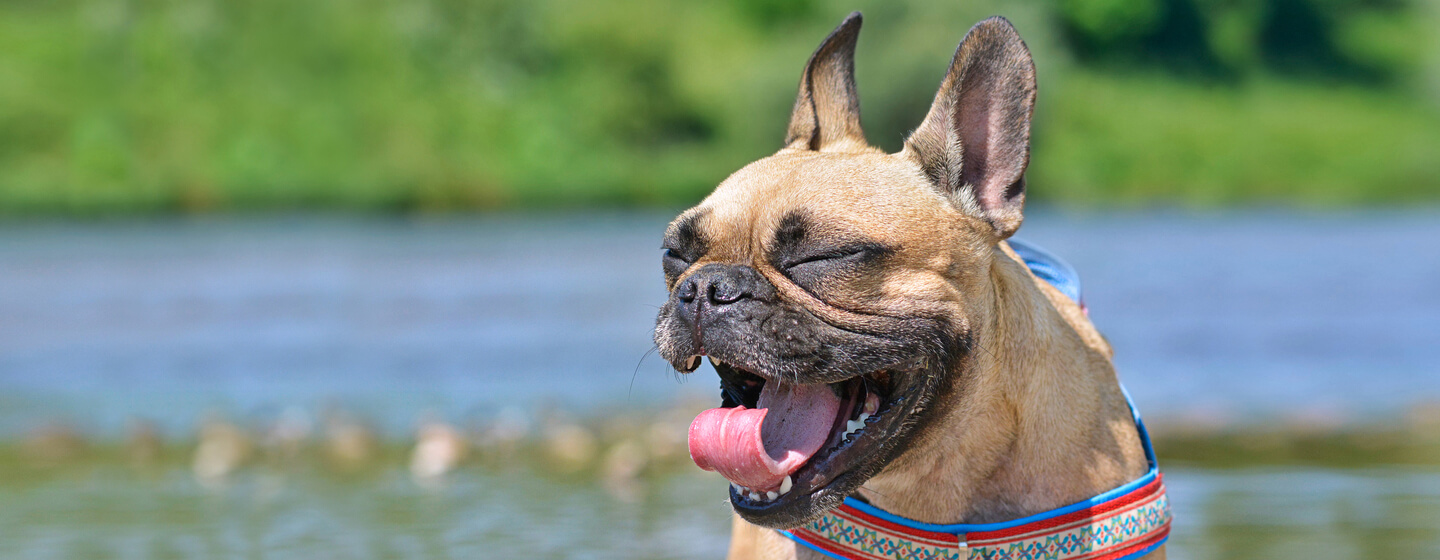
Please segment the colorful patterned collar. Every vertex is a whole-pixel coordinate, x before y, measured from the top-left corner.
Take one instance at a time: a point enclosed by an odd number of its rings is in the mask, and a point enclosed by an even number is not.
[[[854,498],[847,498],[841,506],[796,530],[779,532],[800,544],[837,560],[888,560],[892,559],[943,560],[1122,560],[1141,557],[1167,542],[1171,518],[1164,485],[1147,432],[1132,402],[1130,405],[1150,467],[1143,477],[1082,502],[1016,520],[1001,523],[939,525],[920,522],[894,515]]]

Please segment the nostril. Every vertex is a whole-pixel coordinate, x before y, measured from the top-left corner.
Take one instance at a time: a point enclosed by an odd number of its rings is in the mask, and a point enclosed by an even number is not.
[[[716,282],[709,287],[709,292],[708,296],[711,302],[719,305],[730,304],[743,299],[749,295],[746,291],[738,287],[732,282]]]
[[[698,293],[697,282],[693,277],[683,282],[676,292],[676,297],[686,303],[693,302]]]

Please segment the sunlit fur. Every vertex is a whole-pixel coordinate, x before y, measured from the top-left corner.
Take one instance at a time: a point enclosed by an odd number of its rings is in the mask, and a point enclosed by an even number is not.
[[[989,523],[1043,512],[1097,495],[1141,476],[1147,468],[1143,450],[1113,369],[1110,348],[1076,303],[1030,273],[1004,241],[1019,226],[1021,197],[1005,197],[1006,177],[982,176],[990,185],[941,185],[930,167],[942,160],[957,166],[960,146],[910,141],[902,152],[890,155],[864,144],[856,125],[839,134],[823,135],[826,145],[801,140],[736,172],[702,202],[676,220],[693,216],[709,250],[689,270],[710,262],[750,265],[763,274],[788,302],[799,305],[833,326],[862,329],[880,317],[939,317],[972,345],[944,374],[940,401],[926,413],[936,415],[903,452],[858,490],[871,503],[894,514],[929,523]],[[820,299],[789,281],[765,259],[765,250],[783,216],[796,210],[806,212],[832,236],[865,238],[895,248],[880,272],[849,280]],[[983,22],[966,39],[983,43],[961,47],[951,73],[964,66],[966,52],[1025,59],[997,61],[991,66],[1029,69],[1017,79],[1034,80],[1028,54],[1008,23],[997,18]],[[735,518],[729,558],[821,558],[775,532]],[[1001,145],[998,153],[1027,153],[1018,170],[1028,161],[1028,133],[1001,135],[1026,146]],[[682,359],[658,336],[661,354],[674,361]],[[833,114],[816,118],[819,127],[848,119]],[[995,103],[1033,103],[1033,83],[1028,99],[992,98]],[[1028,130],[1029,105],[1005,110],[1022,115]],[[847,77],[814,82],[845,85]],[[926,149],[950,149],[956,153],[919,153]],[[791,137],[817,131],[796,130],[793,118]],[[1149,558],[1164,558],[1163,546]],[[835,99],[834,91],[813,98]],[[834,107],[859,107],[847,101]]]

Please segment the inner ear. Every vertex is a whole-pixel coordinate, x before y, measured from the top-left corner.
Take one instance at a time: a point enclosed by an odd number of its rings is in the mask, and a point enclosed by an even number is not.
[[[993,17],[974,26],[962,41],[925,120],[906,141],[906,147],[935,184],[966,210],[988,221],[1003,239],[1020,227],[1025,189],[1024,175],[1029,159],[1031,118],[1036,94],[1035,72],[1030,53],[1012,25],[1005,18]]]
[[[861,13],[855,12],[848,15],[814,52],[807,63],[801,78],[785,141],[786,148],[826,151],[852,151],[869,146],[861,129],[859,99],[854,77],[854,52],[862,22]]]

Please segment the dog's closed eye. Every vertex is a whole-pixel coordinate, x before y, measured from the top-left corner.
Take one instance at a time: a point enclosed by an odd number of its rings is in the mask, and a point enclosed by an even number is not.
[[[850,277],[873,263],[878,262],[894,251],[890,248],[876,243],[856,243],[847,245],[816,250],[796,252],[795,256],[777,260],[776,264],[783,274],[792,281],[813,293],[832,281]]]
[[[662,249],[662,267],[667,277],[674,278],[678,277],[693,264],[692,258],[686,256],[679,250],[674,248],[666,247]]]
[[[831,261],[858,260],[862,259],[871,248],[864,245],[858,245],[835,248],[798,256],[781,262],[781,268],[788,270],[799,266],[815,264],[830,264]]]

